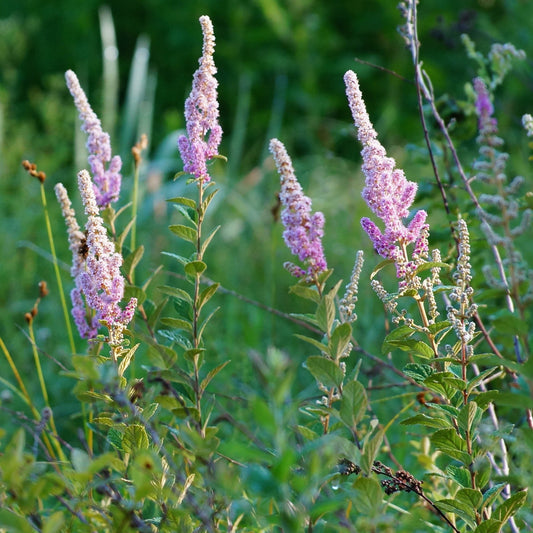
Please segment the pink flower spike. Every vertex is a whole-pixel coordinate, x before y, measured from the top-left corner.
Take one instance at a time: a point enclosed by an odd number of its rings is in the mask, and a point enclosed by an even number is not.
[[[407,228],[401,220],[407,217],[417,191],[416,183],[408,181],[402,169],[397,169],[395,159],[387,157],[385,149],[380,143],[367,112],[356,74],[352,71],[347,71],[344,77],[347,97],[357,131],[359,140],[363,147],[361,152],[363,160],[362,170],[365,176],[365,187],[362,192],[362,196],[374,214],[384,222],[385,228],[383,232],[368,218],[361,219],[362,226],[372,241],[377,252],[383,257],[398,261],[401,246],[417,241],[427,216],[426,211],[418,211]]]
[[[291,160],[283,144],[278,139],[271,139],[269,147],[273,155],[281,181],[280,201],[282,206],[281,220],[285,228],[283,235],[286,244],[290,251],[300,259],[308,268],[305,270],[291,263],[285,263],[285,268],[296,277],[306,277],[312,280],[320,273],[328,269],[322,246],[323,229],[325,221],[324,216],[321,212],[311,213],[311,199],[305,195],[295,175]]]
[[[199,60],[200,65],[194,75],[192,89],[190,94],[185,103],[185,114],[187,134],[179,137],[178,146],[184,165],[184,172],[194,175],[199,181],[208,182],[211,178],[207,169],[207,161],[217,155],[222,136],[222,129],[218,122],[219,113],[217,95],[218,82],[214,76],[217,71],[213,58],[215,39],[212,23],[208,16],[203,16],[199,18],[204,38],[202,56]]]
[[[122,177],[120,173],[122,165],[120,156],[112,156],[109,134],[102,130],[101,123],[97,116],[92,109],[76,75],[71,69],[65,73],[66,82],[82,121],[82,130],[88,134],[87,147],[89,154],[88,160],[93,176],[93,184],[96,201],[99,207],[104,208],[113,202],[117,201],[119,197]]]

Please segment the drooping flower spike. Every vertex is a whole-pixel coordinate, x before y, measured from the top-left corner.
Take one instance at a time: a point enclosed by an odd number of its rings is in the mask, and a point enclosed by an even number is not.
[[[82,121],[82,130],[89,134],[86,145],[89,153],[88,160],[93,177],[93,186],[97,205],[101,208],[105,208],[113,202],[117,201],[119,197],[122,177],[120,173],[122,165],[120,155],[112,156],[110,135],[102,130],[101,123],[97,116],[92,109],[76,75],[71,69],[65,73],[66,82]]]
[[[204,37],[202,56],[199,60],[199,67],[195,73],[191,92],[185,103],[185,114],[187,134],[179,137],[178,146],[184,165],[184,172],[191,174],[203,182],[208,182],[211,178],[207,169],[207,161],[217,155],[222,136],[222,129],[218,122],[219,113],[217,97],[218,82],[214,76],[217,71],[213,58],[215,39],[212,22],[208,16],[203,16],[199,19]]]
[[[362,145],[363,171],[366,178],[362,195],[369,207],[385,223],[384,231],[380,230],[376,224],[367,217],[361,218],[361,224],[371,239],[377,252],[383,257],[395,260],[398,277],[403,277],[409,267],[405,262],[404,246],[413,242],[418,256],[427,252],[427,236],[426,211],[418,210],[407,227],[401,221],[409,215],[409,210],[414,200],[417,188],[417,184],[406,179],[403,170],[396,168],[396,161],[387,155],[385,149],[377,139],[377,134],[369,118],[356,75],[353,71],[347,71],[344,77],[349,105],[358,133],[358,138]]]
[[[283,144],[277,139],[271,139],[269,147],[275,161],[280,178],[281,184],[280,200],[282,207],[281,220],[285,228],[283,235],[287,247],[307,266],[307,271],[292,263],[284,263],[285,268],[296,277],[306,277],[311,280],[327,269],[327,264],[324,256],[322,244],[324,217],[321,212],[311,213],[311,201],[309,197],[305,196],[294,172],[291,160]]]

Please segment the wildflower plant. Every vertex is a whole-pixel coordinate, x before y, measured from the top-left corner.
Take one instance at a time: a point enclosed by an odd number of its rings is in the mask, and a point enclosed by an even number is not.
[[[295,327],[309,352],[302,361],[295,348],[250,349],[248,356],[224,342],[217,313],[227,297],[237,295],[208,277],[214,239],[220,226],[211,223],[217,159],[222,159],[214,28],[208,15],[200,18],[204,46],[185,106],[185,131],[178,139],[180,196],[170,197],[172,250],[164,252],[165,268],[157,266],[145,280],[136,269],[145,251],[136,234],[141,153],[148,144],[145,136],[133,147],[134,170],[132,202],[128,205],[120,196],[122,158],[112,155],[111,143],[72,70],[65,76],[88,138],[89,168],[77,172],[77,186],[84,212],[76,214],[64,184],[53,187],[66,225],[70,253],[72,315],[79,334],[68,357],[43,357],[34,328],[43,298],[50,300],[54,291],[42,280],[36,302],[24,315],[40,395],[32,394],[18,360],[0,337],[0,349],[16,381],[0,380],[24,407],[11,409],[2,392],[0,407],[22,427],[7,438],[0,429],[0,531],[150,532],[389,531],[517,532],[528,530],[532,514],[527,506],[533,424],[531,394],[533,378],[529,348],[531,274],[519,247],[532,215],[519,191],[526,179],[505,180],[507,160],[495,115],[494,94],[520,52],[510,45],[494,46],[486,60],[466,37],[468,55],[479,63],[479,73],[467,91],[478,128],[479,151],[470,178],[462,166],[450,132],[437,107],[433,87],[419,57],[416,0],[400,4],[405,21],[400,31],[413,58],[415,88],[435,179],[450,225],[450,248],[441,251],[430,239],[439,229],[431,211],[417,208],[417,182],[407,177],[381,143],[367,111],[358,76],[352,69],[344,74],[347,102],[361,148],[363,177],[357,187],[373,216],[358,218],[380,260],[356,251],[353,268],[344,270],[348,281],[339,279],[324,256],[325,214],[312,211],[312,199],[304,193],[284,144],[275,137],[268,143],[279,177],[282,232],[286,246],[296,259],[283,265],[297,279],[289,293],[302,299],[303,311],[295,314],[262,306]],[[442,177],[426,117],[428,111],[455,163],[448,173],[458,176],[467,200],[457,200]],[[497,334],[503,316],[488,314],[482,300],[487,287],[496,290],[517,322],[511,346]],[[60,367],[61,379],[73,380],[71,403],[81,412],[66,418],[46,379]],[[360,287],[367,282],[385,308],[385,320],[364,316],[371,307],[361,298]],[[364,326],[383,330],[380,354],[365,344]],[[479,268],[480,240],[489,243],[485,268]],[[44,185],[44,174],[27,161],[24,168]],[[63,284],[50,232],[50,245],[60,288]]]

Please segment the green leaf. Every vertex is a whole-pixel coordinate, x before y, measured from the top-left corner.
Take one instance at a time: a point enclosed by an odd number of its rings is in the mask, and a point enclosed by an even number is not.
[[[320,301],[317,307],[316,316],[317,321],[320,329],[326,333],[330,333],[332,325],[335,318],[335,308],[334,297],[329,294],[325,294]]]
[[[64,531],[65,519],[62,511],[57,511],[45,519],[44,525],[42,529],[42,533],[59,533]]]
[[[204,392],[208,385],[215,376],[231,361],[227,360],[219,365],[212,369],[202,381],[200,385],[200,395]]]
[[[452,265],[446,264],[448,263],[434,261],[431,261],[423,263],[421,265],[416,268],[415,273],[418,274],[422,272],[436,267],[441,268],[450,269]]]
[[[406,375],[410,377],[415,381],[420,384],[424,383],[425,379],[433,374],[435,371],[432,366],[424,364],[414,363],[409,363],[404,367],[403,371]]]
[[[435,502],[436,507],[444,512],[449,512],[453,513],[463,520],[471,528],[476,527],[475,516],[475,512],[473,508],[463,502],[456,499],[444,499]]]
[[[123,231],[117,237],[116,242],[117,248],[119,251],[123,249],[125,239],[131,230],[132,227],[135,222],[135,219],[131,219],[127,224]]]
[[[529,328],[528,324],[517,316],[506,309],[502,309],[496,314],[490,317],[491,324],[500,334],[504,334],[522,336],[528,336]]]
[[[198,216],[196,210],[186,206],[179,204],[175,204],[174,207],[185,219],[192,223],[194,227],[197,227],[197,220]]]
[[[321,353],[326,351],[328,347],[320,341],[311,337],[305,336],[306,335],[295,334],[295,338],[296,337],[302,340],[311,344],[321,351]]]
[[[218,283],[214,283],[203,289],[199,296],[198,301],[198,310],[199,312],[202,308],[211,298],[216,292],[220,284]]]
[[[484,507],[491,507],[502,491],[505,487],[505,483],[500,483],[491,487],[484,493],[483,498],[483,503]]]
[[[364,386],[359,381],[351,381],[344,386],[342,393],[340,412],[341,419],[350,429],[354,429],[359,421],[360,422],[366,413],[367,403],[367,398]]]
[[[527,495],[528,491],[527,489],[514,493],[510,498],[506,500],[494,510],[492,517],[497,520],[500,520],[504,523],[510,518],[515,515],[518,510],[526,503],[527,499]]]
[[[213,191],[208,195],[206,197],[202,202],[201,207],[201,211],[204,215],[206,211],[213,198],[219,191],[219,189],[217,189]]]
[[[475,533],[500,533],[503,523],[502,521],[496,520],[491,518],[483,521],[482,523],[478,525],[474,532]]]
[[[6,532],[27,533],[32,533],[35,531],[30,525],[28,521],[24,518],[6,509],[0,509],[0,528],[6,528]]]
[[[431,416],[421,413],[401,421],[401,425],[410,425],[419,424],[427,427],[438,428],[451,428],[452,426],[451,422],[441,417]]]
[[[452,458],[462,462],[465,466],[469,466],[472,462],[472,458],[467,452],[466,442],[456,433],[454,429],[443,429],[435,432],[430,438],[435,448]]]
[[[129,302],[131,298],[136,298],[139,305],[143,304],[146,299],[146,294],[144,290],[140,287],[131,285],[127,285],[124,290],[124,295],[123,299],[125,302]]]
[[[140,345],[140,343],[137,343],[125,353],[120,361],[118,368],[118,372],[119,376],[123,376],[124,373],[129,366],[134,355],[136,351]]]
[[[316,289],[306,286],[302,284],[295,284],[289,288],[289,292],[298,296],[302,298],[310,300],[316,303],[320,302],[320,296]]]
[[[86,472],[90,466],[91,460],[88,454],[83,450],[77,448],[73,448],[71,452],[71,462],[73,467],[76,472],[81,473]]]
[[[350,341],[352,331],[350,323],[342,323],[336,327],[331,336],[329,344],[329,352],[331,357],[336,360],[343,354],[347,347]]]
[[[204,255],[207,248],[209,244],[213,238],[220,228],[221,226],[219,225],[214,228],[204,240],[201,245],[200,251],[202,256]]]
[[[166,317],[161,319],[161,323],[166,326],[176,329],[182,329],[187,331],[192,332],[192,327],[191,323],[185,320],[176,318]]]
[[[154,329],[158,320],[164,308],[168,302],[168,298],[164,298],[151,313],[148,317],[148,324],[151,329]]]
[[[183,265],[185,265],[188,261],[188,259],[184,257],[174,253],[163,251],[162,254],[175,259],[180,263]]]
[[[469,394],[476,388],[479,383],[492,374],[501,371],[498,367],[494,368],[490,368],[482,372],[469,381],[466,390],[467,394]],[[470,359],[469,362],[473,362]]]
[[[144,251],[144,246],[140,245],[136,250],[128,255],[124,260],[123,265],[123,269],[126,274],[128,279],[131,279],[134,271],[136,267],[142,258]]]
[[[377,274],[381,270],[390,264],[394,264],[394,260],[390,259],[386,259],[386,260],[380,262],[374,269],[370,275],[370,279],[372,280]]]
[[[470,472],[467,468],[455,465],[449,465],[446,469],[446,475],[460,485],[466,488],[470,487],[471,483],[471,476]]]
[[[205,262],[197,260],[193,261],[189,261],[184,267],[185,272],[188,276],[195,277],[200,275],[206,270],[207,266]]]
[[[405,339],[401,340],[390,340],[386,343],[389,348],[397,348],[403,351],[412,353],[421,357],[425,359],[430,359],[434,358],[434,353],[432,349],[429,345],[422,341],[414,339]],[[384,353],[386,353],[391,350],[386,349]]]
[[[149,441],[148,436],[145,429],[142,425],[138,424],[132,424],[125,429],[124,434],[122,440],[122,446],[124,451],[128,452],[133,453],[139,450],[146,449],[149,447]]]
[[[192,299],[190,295],[186,291],[182,289],[170,286],[158,286],[158,290],[164,294],[175,298],[181,300],[187,301],[192,306]]]
[[[483,495],[480,490],[468,488],[459,489],[455,495],[455,500],[459,501],[472,508],[478,510],[482,503],[483,499]]]
[[[197,230],[193,228],[187,226],[181,225],[172,225],[168,227],[172,232],[181,238],[191,243],[195,244],[197,240]]]
[[[180,204],[193,209],[196,209],[196,201],[192,199],[184,197],[176,197],[168,199],[167,198],[167,202],[170,202]]]
[[[522,409],[525,408],[533,408],[533,397],[523,394],[508,392],[499,392],[499,394],[495,397],[494,402],[497,405],[503,405]]]
[[[342,383],[344,377],[343,373],[339,366],[334,361],[322,356],[309,356],[304,364],[304,365],[311,373],[319,383],[322,383],[326,388],[339,387]]]
[[[198,331],[198,340],[199,342],[202,338],[204,330],[207,325],[216,312],[221,308],[217,307],[207,316],[201,324]]]
[[[361,459],[361,464],[360,464],[363,474],[369,475],[382,443],[384,435],[384,430],[380,429],[368,440],[364,444]]]
[[[383,512],[385,504],[383,500],[383,492],[379,483],[373,478],[369,477],[359,476],[354,482],[353,487],[357,492],[357,497],[352,500],[354,506],[361,515],[367,517],[379,517]]]
[[[461,409],[457,419],[458,424],[460,429],[462,429],[465,434],[469,432],[472,436],[477,425],[481,420],[482,415],[482,411],[473,400],[464,405]]]

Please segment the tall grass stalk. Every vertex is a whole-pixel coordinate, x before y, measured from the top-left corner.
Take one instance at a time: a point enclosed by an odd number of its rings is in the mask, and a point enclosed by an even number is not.
[[[28,322],[28,327],[29,335],[32,345],[33,356],[41,391],[45,405],[50,411],[49,424],[55,438],[53,440],[58,456],[62,461],[66,461],[66,457],[64,454],[59,441],[57,429],[55,423],[52,409],[51,409],[45,380],[40,362],[39,354],[36,343],[33,326],[33,321],[31,318]]]

